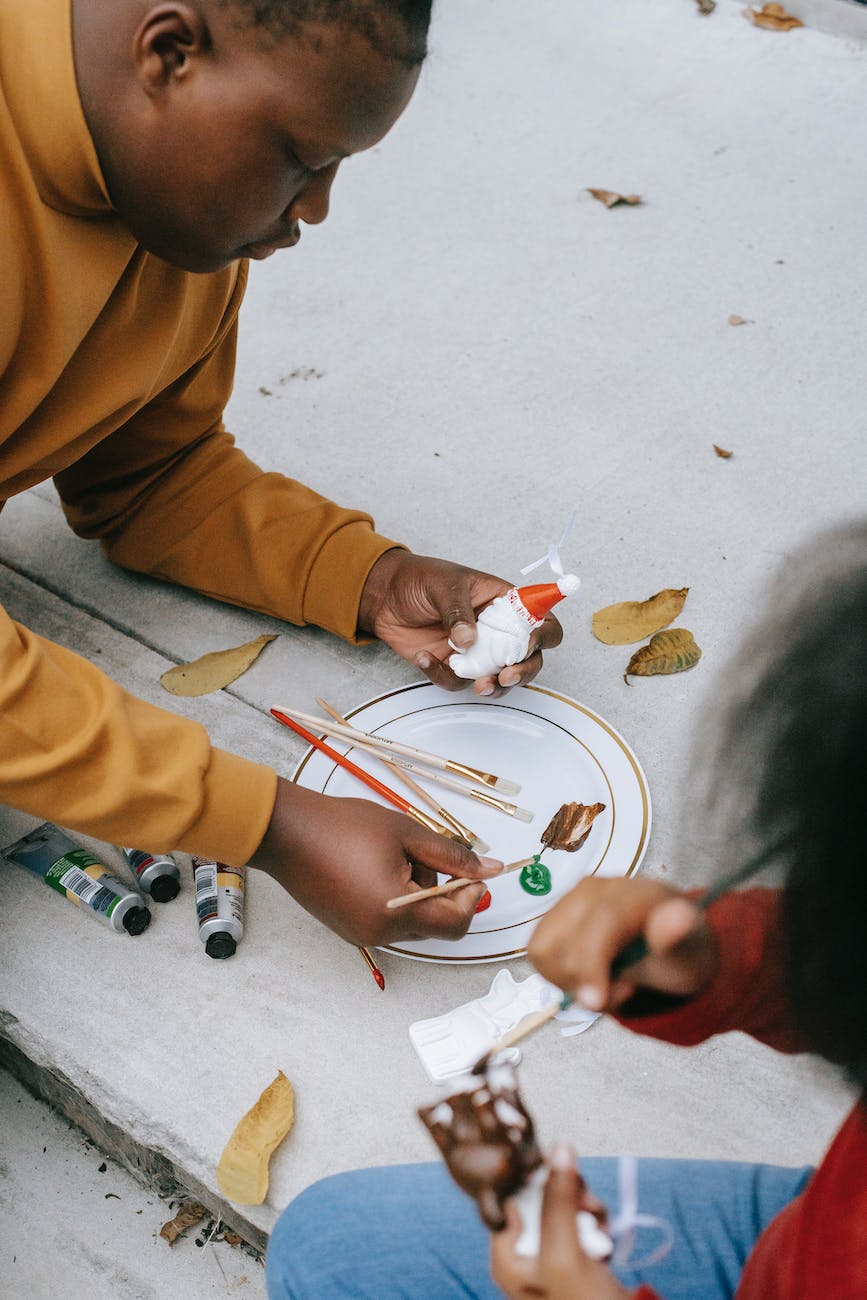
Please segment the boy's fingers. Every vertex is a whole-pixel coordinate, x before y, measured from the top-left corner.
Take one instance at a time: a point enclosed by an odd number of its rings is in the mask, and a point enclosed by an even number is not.
[[[532,1286],[537,1280],[537,1260],[515,1255],[515,1248],[523,1227],[519,1213],[513,1202],[507,1201],[505,1205],[506,1227],[500,1231],[491,1234],[490,1247],[491,1274],[496,1284],[508,1295],[515,1295],[519,1286],[525,1294],[542,1294]]]
[[[399,925],[412,928],[411,937],[436,936],[448,939],[459,939],[463,937],[472,921],[476,907],[485,890],[484,884],[480,882],[469,884],[450,894],[428,899],[409,905],[392,913]]]
[[[645,933],[649,947],[653,953],[667,953],[694,932],[702,924],[702,914],[697,906],[687,898],[672,898],[657,905],[649,915],[645,928]]]
[[[500,687],[508,689],[517,685],[527,683],[537,676],[543,665],[543,659],[541,651],[537,651],[520,662],[501,669],[497,676],[496,680]]]
[[[446,690],[453,691],[463,690],[467,684],[465,680],[457,677],[448,664],[429,651],[424,651],[416,658],[416,665],[434,685]]]
[[[551,1294],[569,1294],[568,1288],[583,1276],[590,1262],[581,1247],[578,1236],[577,1215],[583,1207],[583,1184],[578,1174],[574,1150],[566,1144],[558,1143],[551,1153],[548,1163],[548,1176],[543,1192],[539,1262],[543,1279]]]

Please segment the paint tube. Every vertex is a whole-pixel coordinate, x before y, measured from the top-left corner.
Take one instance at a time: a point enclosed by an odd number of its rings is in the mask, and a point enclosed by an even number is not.
[[[193,856],[192,861],[194,874],[199,935],[208,956],[222,960],[233,955],[243,935],[244,897],[245,876],[243,867],[235,868],[211,859]]]
[[[147,928],[152,916],[141,896],[115,875],[88,850],[78,844],[52,823],[45,823],[3,851],[5,856],[30,871],[72,902],[88,911],[104,924],[116,931],[137,935]]]
[[[125,847],[120,847],[125,859],[133,872],[140,888],[158,902],[168,902],[176,897],[180,889],[180,871],[174,860],[166,855],[152,855],[142,850]]]

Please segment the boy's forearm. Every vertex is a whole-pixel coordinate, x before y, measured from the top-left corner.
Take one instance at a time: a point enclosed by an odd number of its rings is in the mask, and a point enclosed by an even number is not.
[[[239,865],[247,861],[260,844],[269,823],[276,792],[276,775],[269,769],[213,747],[203,727],[129,695],[88,661],[14,623],[0,609],[0,802],[109,842],[138,843],[151,850],[197,851]]]

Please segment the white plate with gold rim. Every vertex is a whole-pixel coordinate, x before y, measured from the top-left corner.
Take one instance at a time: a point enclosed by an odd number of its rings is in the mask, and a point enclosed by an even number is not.
[[[457,942],[431,938],[387,946],[385,950],[423,961],[472,963],[500,961],[523,955],[536,922],[581,879],[589,875],[628,876],[638,868],[648,845],[651,826],[651,802],[646,778],[632,750],[614,728],[578,701],[536,685],[516,688],[499,699],[456,696],[423,681],[379,696],[345,714],[353,727],[434,753],[519,783],[522,791],[507,799],[535,813],[529,825],[432,783],[426,783],[433,797],[490,845],[489,855],[510,862],[539,852],[541,832],[564,802],[604,803],[583,846],[576,853],[546,850],[543,861],[551,871],[552,891],[543,897],[529,895],[521,886],[519,872],[490,882],[492,905],[475,917],[467,934]],[[383,803],[379,796],[322,753],[311,748],[292,777],[300,786],[340,797],[366,797]],[[329,736],[327,742],[404,795],[406,789],[371,755]]]

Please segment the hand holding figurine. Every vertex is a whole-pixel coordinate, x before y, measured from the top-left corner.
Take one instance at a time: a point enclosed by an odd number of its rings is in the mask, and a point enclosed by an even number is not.
[[[372,568],[363,592],[358,621],[359,629],[387,643],[399,655],[419,667],[434,684],[448,690],[462,689],[465,684],[448,665],[454,647],[467,648],[476,641],[476,619],[487,606],[510,590],[509,582],[460,565],[395,549],[385,553]],[[563,630],[555,616],[547,613],[542,624],[531,631],[527,655],[519,662],[477,679],[474,688],[476,694],[499,695],[512,686],[529,683],[542,667],[542,651],[560,644]]]
[[[581,1211],[590,1213],[604,1226],[604,1207],[588,1190],[578,1171],[571,1147],[560,1145],[554,1148],[548,1163],[548,1174],[543,1192],[539,1254],[534,1257],[519,1255],[516,1248],[522,1229],[520,1216],[513,1201],[506,1204],[507,1224],[503,1231],[492,1234],[490,1255],[492,1278],[510,1300],[528,1300],[532,1297],[547,1300],[627,1300],[636,1293],[622,1286],[604,1263],[591,1259],[582,1248],[576,1224]]]
[[[640,987],[677,996],[693,996],[709,986],[719,965],[714,937],[697,905],[677,890],[653,879],[587,877],[583,880],[540,920],[530,940],[528,956],[540,973],[592,1011],[613,1010],[627,1002]],[[611,964],[630,942],[642,936],[649,947],[649,954],[612,980]]]
[[[402,814],[385,809],[369,800],[327,797],[278,778],[278,793],[269,828],[250,864],[271,874],[304,908],[352,944],[376,945],[427,936],[458,940],[467,931],[484,889],[483,880],[500,873],[502,862],[480,858],[458,842],[429,831]],[[387,910],[387,899],[436,884],[436,872],[479,880],[450,894],[428,899],[401,910]]]

